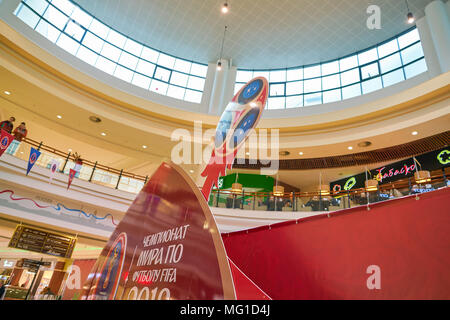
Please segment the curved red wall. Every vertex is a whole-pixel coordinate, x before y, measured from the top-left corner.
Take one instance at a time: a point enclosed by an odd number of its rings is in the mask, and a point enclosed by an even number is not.
[[[240,269],[273,299],[450,299],[450,188],[421,194],[418,201],[414,196],[384,202],[371,205],[369,212],[365,206],[323,215],[292,222],[257,228],[223,235],[224,242],[228,255]]]

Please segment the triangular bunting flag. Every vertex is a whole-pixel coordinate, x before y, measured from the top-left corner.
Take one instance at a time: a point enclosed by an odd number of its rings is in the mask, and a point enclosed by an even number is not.
[[[31,147],[30,152],[30,154],[28,163],[27,172],[26,174],[27,176],[34,165],[41,154],[42,153],[38,150]]]
[[[69,189],[75,176],[76,172],[74,169],[70,169],[69,173],[69,177],[67,189]]]
[[[14,137],[3,129],[1,129],[0,144],[0,158],[2,155],[6,150],[14,139]]]
[[[49,183],[52,183],[52,180],[56,172],[57,172],[60,165],[60,160],[58,159],[52,159],[50,163],[50,170],[49,179]]]

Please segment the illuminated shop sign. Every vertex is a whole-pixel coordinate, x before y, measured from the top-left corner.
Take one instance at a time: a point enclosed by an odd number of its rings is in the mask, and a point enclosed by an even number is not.
[[[393,182],[397,180],[413,176],[416,170],[416,164],[413,158],[410,158],[371,170],[367,177],[370,179],[377,179],[380,185]],[[430,171],[446,167],[450,164],[450,148],[444,148],[439,150],[430,152],[416,157],[417,162],[420,164],[417,169],[429,170]],[[351,189],[365,188],[366,173],[364,172],[357,175],[338,180],[330,183],[330,189],[336,192],[353,190]]]

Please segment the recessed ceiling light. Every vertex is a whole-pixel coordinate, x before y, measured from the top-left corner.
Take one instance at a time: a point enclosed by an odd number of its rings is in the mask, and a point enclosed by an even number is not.
[[[143,145],[142,148],[146,149],[148,147],[145,145]]]
[[[106,133],[102,132],[101,134],[102,136],[106,136]]]
[[[12,93],[8,91],[4,91],[4,92],[6,95],[10,95]]]
[[[68,151],[71,152],[72,152],[72,149],[69,148]]]
[[[95,123],[97,123],[101,122],[101,119],[98,117],[94,116],[91,116],[90,115],[89,120]]]
[[[222,7],[221,10],[222,13],[228,13],[229,9],[228,6],[229,5],[225,2]]]
[[[59,119],[61,119],[63,117],[60,115],[55,116]]]
[[[250,154],[250,152],[246,152],[246,155],[249,156]]]
[[[279,155],[283,156],[287,156],[291,153],[288,151],[281,151],[280,150]]]
[[[415,135],[419,134],[418,133],[417,131],[414,131],[410,134]]]
[[[359,145],[357,146],[362,147],[367,147],[371,145],[372,143],[369,141],[363,141],[357,144]]]
[[[194,173],[194,170],[189,170],[190,173]]]
[[[303,155],[303,152],[299,152],[299,155]]]
[[[348,150],[352,150],[353,148],[354,147],[350,146],[349,145]]]

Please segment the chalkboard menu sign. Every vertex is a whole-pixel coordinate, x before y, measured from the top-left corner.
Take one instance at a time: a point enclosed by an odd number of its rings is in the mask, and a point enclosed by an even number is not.
[[[10,241],[8,246],[14,248],[47,254],[63,258],[71,258],[76,242],[76,239],[72,237],[55,233],[51,233],[43,230],[22,225],[18,225]]]

